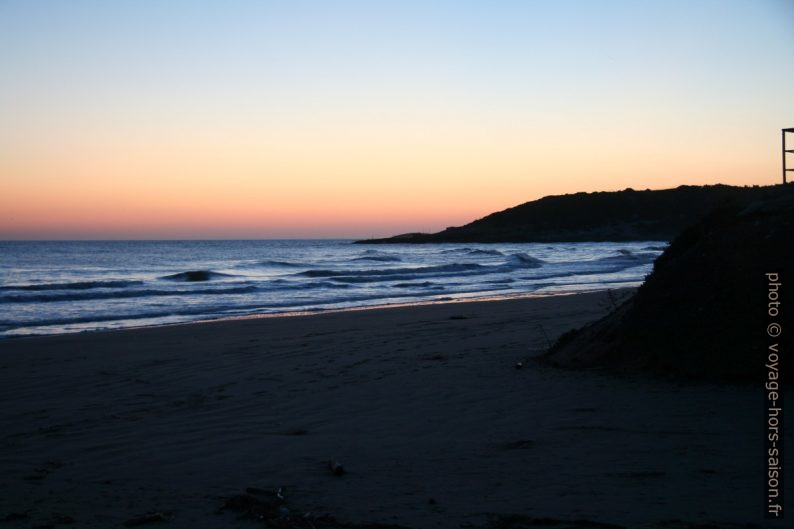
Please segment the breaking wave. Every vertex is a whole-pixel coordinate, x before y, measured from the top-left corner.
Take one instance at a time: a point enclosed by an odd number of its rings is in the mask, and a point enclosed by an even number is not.
[[[353,258],[352,261],[363,261],[386,262],[398,262],[403,260],[399,256],[389,255],[369,255],[367,256]]]
[[[196,282],[207,281],[221,277],[231,277],[231,274],[227,274],[208,270],[196,270],[192,271],[189,271],[163,276],[160,279],[172,281]]]
[[[48,283],[24,285],[12,285],[0,286],[0,290],[5,291],[36,291],[59,290],[83,290],[101,288],[125,288],[134,285],[142,284],[142,281],[132,280],[107,280],[103,281],[89,281],[56,283]]]

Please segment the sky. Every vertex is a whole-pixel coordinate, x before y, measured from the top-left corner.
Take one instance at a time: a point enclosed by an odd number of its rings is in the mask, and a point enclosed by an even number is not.
[[[780,128],[794,126],[794,0],[650,1],[564,0],[348,1],[0,1],[0,239],[340,238],[379,236],[415,231],[435,231],[547,195],[585,191],[669,188],[684,184],[765,185],[780,181]]]

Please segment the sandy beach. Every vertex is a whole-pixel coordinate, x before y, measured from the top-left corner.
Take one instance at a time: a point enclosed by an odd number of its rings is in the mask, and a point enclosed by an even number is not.
[[[683,385],[666,381],[550,368],[530,361],[562,333],[604,315],[611,308],[605,292],[573,295],[375,309],[302,316],[222,321],[127,330],[4,340],[0,350],[0,527],[72,526],[90,528],[117,527],[150,511],[165,513],[170,527],[258,527],[260,523],[220,509],[226,499],[249,488],[284,488],[290,510],[330,515],[353,523],[378,522],[416,528],[488,527],[497,515],[517,514],[529,518],[502,519],[500,527],[525,527],[567,527],[558,520],[579,520],[578,528],[612,524],[625,527],[685,527],[709,523],[722,527],[747,523],[761,525],[761,403],[757,389],[739,386]],[[347,473],[337,477],[327,468],[329,459],[342,463]]]

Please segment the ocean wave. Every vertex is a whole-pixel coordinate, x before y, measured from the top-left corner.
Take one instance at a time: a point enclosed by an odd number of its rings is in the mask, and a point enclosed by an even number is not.
[[[335,283],[329,280],[308,282],[292,281],[281,279],[276,279],[257,284],[257,290],[263,292],[271,292],[297,290],[330,289],[348,288],[350,285]]]
[[[509,256],[503,264],[487,265],[472,263],[458,263],[421,267],[380,269],[344,270],[318,269],[308,270],[299,274],[310,277],[325,277],[338,282],[355,284],[360,283],[370,283],[390,281],[400,281],[425,280],[429,278],[470,276],[509,272],[516,269],[537,268],[543,266],[546,262],[523,253],[518,253]]]
[[[482,265],[473,263],[456,263],[452,264],[421,267],[382,269],[346,270],[317,269],[304,271],[299,274],[310,277],[328,277],[332,278],[345,277],[368,276],[386,276],[393,275],[397,276],[412,275],[418,275],[442,272],[447,272],[451,273],[486,268]]]
[[[239,270],[245,270],[265,268],[297,268],[307,265],[297,262],[279,260],[271,260],[248,261],[239,263],[233,266],[234,269]]]
[[[398,262],[403,260],[399,256],[391,255],[369,255],[367,256],[353,258],[352,261],[364,261],[387,262]]]
[[[350,288],[350,284],[344,284],[336,283],[329,281],[323,281],[319,282],[308,283],[300,288],[313,289],[319,288],[322,289],[333,289]]]
[[[0,304],[5,303],[55,302],[112,299],[123,299],[145,297],[195,295],[224,295],[249,293],[259,290],[255,285],[242,287],[206,289],[177,290],[144,289],[107,292],[78,292],[58,294],[43,294],[23,295],[19,294],[5,295],[0,295]]]
[[[274,260],[263,260],[265,261],[260,261],[255,264],[261,266],[286,267],[299,267],[303,264],[286,261]]]
[[[59,326],[86,323],[94,323],[99,324],[124,320],[131,320],[151,319],[178,316],[194,316],[203,315],[210,316],[214,315],[218,318],[222,317],[223,313],[239,307],[217,306],[206,306],[177,310],[165,310],[111,315],[107,314],[89,314],[82,316],[55,318],[46,318],[37,320],[21,321],[0,321],[0,326],[8,326],[13,329],[17,329],[25,327],[38,327]],[[101,325],[94,328],[102,328]]]
[[[203,296],[245,294],[256,292],[263,292],[261,293],[297,290],[343,289],[350,288],[350,284],[338,283],[330,281],[292,282],[281,280],[274,280],[253,285],[248,284],[243,286],[185,289],[135,289],[114,291],[74,292],[51,294],[0,294],[0,304],[11,303],[40,303],[70,301],[104,300],[155,297],[180,296]]]
[[[620,254],[589,260],[558,263],[547,272],[543,272],[521,278],[530,280],[560,278],[575,276],[583,276],[597,274],[609,274],[647,265],[654,261],[658,254],[645,252],[638,253],[628,252],[621,252]]]
[[[489,249],[486,250],[482,249],[472,249],[467,253],[470,255],[483,255],[500,256],[505,254],[497,250]]]
[[[97,281],[87,281],[56,283],[48,283],[24,285],[12,285],[0,286],[0,291],[36,291],[59,290],[81,290],[101,288],[126,288],[130,286],[142,284],[144,282],[136,280],[99,280]]]
[[[439,253],[444,254],[454,254],[477,255],[483,255],[500,256],[505,254],[497,250],[493,249],[484,249],[465,247],[463,248],[456,248],[443,250]]]
[[[172,274],[160,277],[160,279],[175,281],[193,282],[208,281],[220,277],[232,277],[232,275],[208,270],[196,270],[192,271],[189,271]]]
[[[391,286],[397,288],[425,288],[434,286],[437,284],[430,281],[425,281],[423,282],[409,282],[397,283]]]
[[[509,256],[507,263],[510,266],[522,268],[541,268],[545,263],[545,261],[531,256],[525,253],[516,253]]]
[[[658,254],[654,252],[637,252],[627,249],[619,249],[617,255],[608,256],[584,262],[591,262],[589,263],[602,262],[632,263],[641,262],[651,262],[657,258]]]

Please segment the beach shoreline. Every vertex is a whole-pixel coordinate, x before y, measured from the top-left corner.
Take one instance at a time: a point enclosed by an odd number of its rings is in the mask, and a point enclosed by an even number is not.
[[[696,523],[761,523],[756,498],[760,485],[756,451],[756,402],[749,388],[678,385],[662,381],[555,369],[530,362],[560,334],[605,315],[612,307],[606,292],[492,301],[472,301],[282,317],[249,318],[5,340],[0,343],[0,418],[5,428],[0,440],[0,514],[8,528],[59,524],[52,520],[74,519],[80,527],[118,527],[147,513],[164,512],[177,527],[256,527],[258,522],[218,508],[229,498],[251,487],[268,490],[284,486],[291,510],[329,515],[349,523],[385,523],[408,527],[486,527],[494,515],[517,514],[535,519],[580,520],[630,527],[654,525],[673,518]],[[327,467],[331,459],[345,466],[346,474],[337,477]],[[732,443],[718,442],[728,434]]]
[[[119,328],[101,328],[52,333],[7,335],[0,337],[0,344],[7,340],[33,339],[38,338],[77,335],[123,331],[130,331],[187,325],[198,325],[231,321],[318,316],[322,315],[375,310],[383,310],[451,304],[479,303],[564,296],[573,296],[581,294],[600,293],[610,291],[618,293],[618,297],[628,296],[635,291],[637,287],[631,286],[619,286],[614,288],[604,287],[586,291],[576,290],[563,290],[548,292],[539,291],[511,293],[466,297],[421,300],[412,302],[399,302],[338,308],[329,309],[323,308],[269,313],[265,312],[259,312],[241,315],[222,316],[204,319],[191,320],[169,323],[146,324],[138,326],[127,326]]]

